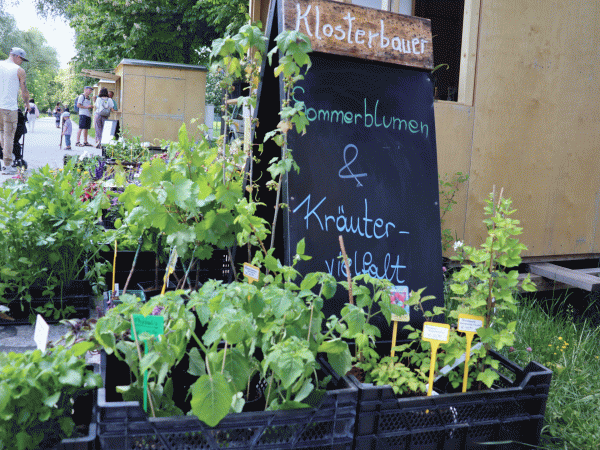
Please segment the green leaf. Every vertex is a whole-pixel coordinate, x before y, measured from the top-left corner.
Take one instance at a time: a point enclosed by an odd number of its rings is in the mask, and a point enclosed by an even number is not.
[[[477,375],[477,379],[478,381],[482,381],[488,388],[491,388],[495,380],[499,379],[499,375],[494,371],[488,368],[483,372],[482,372]]]
[[[60,392],[56,392],[48,397],[45,398],[43,402],[44,405],[50,407],[54,407],[60,398],[62,392],[58,391]]]
[[[198,349],[196,348],[192,348],[189,353],[189,362],[188,373],[195,376],[200,376],[206,374],[206,369],[205,364],[202,358]]]
[[[343,376],[352,368],[352,357],[350,351],[346,345],[345,351],[336,353],[328,353],[327,356],[328,361],[336,373]]]
[[[79,371],[71,369],[64,374],[59,377],[59,383],[75,386],[81,386],[82,382],[82,375]]]
[[[191,387],[192,393],[191,407],[194,414],[202,421],[211,427],[216,426],[228,413],[231,407],[233,394],[226,379],[222,374],[216,373],[211,377],[204,375],[199,378]]]

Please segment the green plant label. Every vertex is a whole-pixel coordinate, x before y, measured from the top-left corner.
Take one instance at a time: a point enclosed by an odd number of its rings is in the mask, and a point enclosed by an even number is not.
[[[135,326],[135,330],[138,335],[144,332],[146,332],[154,336],[163,335],[164,333],[164,316],[153,316],[155,315],[144,316],[140,314],[134,314],[133,318]],[[134,335],[133,324],[131,331]]]

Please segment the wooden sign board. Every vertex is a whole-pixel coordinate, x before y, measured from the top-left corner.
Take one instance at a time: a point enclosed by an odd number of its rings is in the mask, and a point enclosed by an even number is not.
[[[287,143],[301,172],[290,171],[284,183],[283,202],[289,206],[283,210],[283,227],[275,235],[284,237],[284,263],[291,266],[298,241],[305,239],[305,253],[313,258],[298,263],[296,267],[302,275],[315,271],[331,273],[339,282],[347,278],[339,244],[339,235],[343,236],[352,276],[368,274],[376,278],[384,278],[410,292],[426,287],[424,294],[437,297],[424,305],[428,310],[444,305],[438,178],[432,82],[428,71],[367,59],[314,51],[310,56],[312,65],[303,79],[297,83],[292,95],[292,102],[303,102],[309,123],[305,136],[289,131]],[[262,143],[263,134],[277,126],[281,100],[284,96],[282,81],[274,78],[272,67],[265,67],[256,110],[261,126],[257,130],[256,142]],[[272,1],[268,28],[271,48],[278,33],[282,31],[282,15],[277,12],[287,0]],[[326,317],[339,313],[348,299],[348,293],[340,287],[335,297],[324,302],[323,311]],[[382,339],[391,340],[392,330],[380,313],[373,321],[382,330]],[[265,144],[261,162],[281,155],[281,148]],[[420,329],[425,319],[420,311],[411,311],[410,324]],[[274,201],[266,200],[268,192],[259,196],[267,205],[265,219],[271,221]],[[333,3],[319,0],[311,2],[299,1],[300,11],[305,14],[306,7]],[[398,15],[373,10],[373,14],[385,20]],[[255,177],[268,177],[264,163]],[[351,5],[337,4],[341,9]]]
[[[418,18],[345,3],[323,0],[283,0],[284,29],[300,31],[310,37],[312,47],[314,51],[379,61],[424,69],[433,69],[433,59],[431,25],[429,19]]]

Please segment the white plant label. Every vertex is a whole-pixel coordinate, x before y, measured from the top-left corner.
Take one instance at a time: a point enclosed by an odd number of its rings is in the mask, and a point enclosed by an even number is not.
[[[37,316],[33,338],[36,344],[38,349],[45,353],[45,351],[48,339],[49,331],[49,326],[39,313]]]

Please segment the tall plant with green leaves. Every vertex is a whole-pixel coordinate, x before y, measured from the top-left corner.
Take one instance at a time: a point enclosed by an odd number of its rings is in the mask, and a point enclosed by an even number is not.
[[[484,344],[480,349],[475,351],[480,368],[476,379],[490,387],[499,375],[490,368],[496,368],[497,362],[487,355],[490,348],[500,349],[514,344],[515,338],[514,333],[516,326],[515,317],[518,305],[518,301],[515,295],[519,287],[526,292],[535,292],[535,286],[531,281],[529,275],[523,280],[519,280],[519,273],[517,269],[522,260],[520,254],[527,248],[515,236],[521,234],[522,230],[517,219],[511,217],[515,211],[509,198],[504,198],[502,189],[497,198],[494,190],[486,201],[484,210],[486,217],[483,221],[487,229],[486,241],[478,248],[465,245],[457,246],[458,255],[452,258],[462,264],[461,269],[453,273],[450,282],[450,291],[456,307],[448,312],[449,317],[456,320],[461,312],[484,317],[484,326],[478,330],[477,339]],[[458,357],[462,344],[446,349],[448,357]]]

